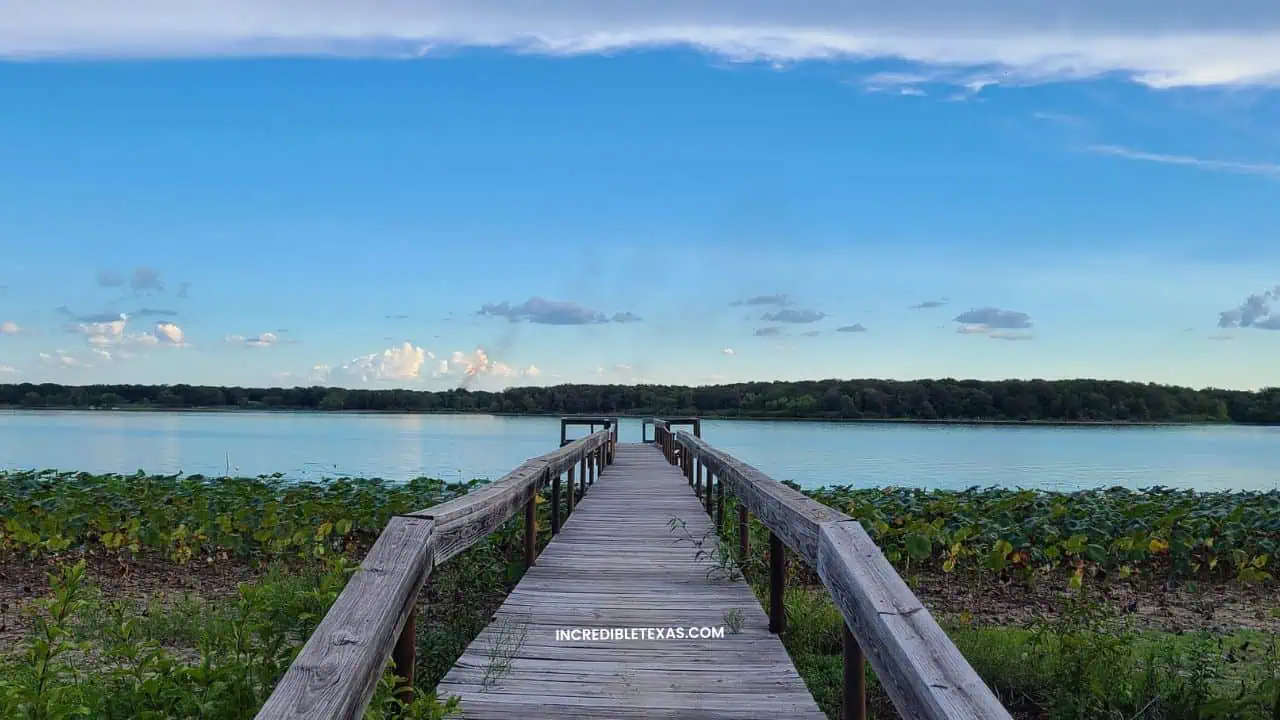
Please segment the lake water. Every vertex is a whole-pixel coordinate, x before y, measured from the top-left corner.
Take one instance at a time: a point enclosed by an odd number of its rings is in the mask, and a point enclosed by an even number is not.
[[[1137,488],[1159,485],[1205,489],[1275,489],[1280,486],[1280,428],[1204,426],[1124,427],[979,426],[705,420],[702,425],[702,438],[780,480],[793,480],[807,487],[831,485],[963,488],[975,485],[1067,489],[1118,485]],[[10,469],[53,468],[78,471],[256,475],[278,472],[299,480],[347,475],[403,480],[422,475],[449,479],[498,478],[524,460],[554,450],[559,440],[558,418],[402,414],[0,411],[0,467]],[[620,440],[640,441],[640,419],[622,419]],[[584,434],[585,427],[570,428],[572,437]]]

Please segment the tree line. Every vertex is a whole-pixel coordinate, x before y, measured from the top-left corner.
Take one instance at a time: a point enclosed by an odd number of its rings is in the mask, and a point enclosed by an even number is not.
[[[1200,389],[1144,383],[1094,380],[1012,380],[990,381],[944,379],[909,381],[857,379],[840,380],[756,382],[694,387],[662,385],[567,385],[512,388],[496,392],[467,390],[351,389],[333,387],[253,388],[190,385],[102,385],[16,384],[0,385],[0,406],[35,408],[217,408],[486,413],[671,415],[772,418],[1031,421],[1280,423],[1280,388],[1251,391]]]

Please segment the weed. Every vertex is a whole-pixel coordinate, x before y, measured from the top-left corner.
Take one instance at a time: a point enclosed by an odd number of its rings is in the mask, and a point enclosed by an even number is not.
[[[722,620],[732,634],[738,634],[741,630],[744,624],[745,617],[743,611],[737,608],[733,608],[724,612]]]
[[[481,683],[483,687],[490,687],[511,670],[514,660],[518,655],[527,638],[529,624],[527,620],[504,615],[495,623],[486,652],[486,669]]]

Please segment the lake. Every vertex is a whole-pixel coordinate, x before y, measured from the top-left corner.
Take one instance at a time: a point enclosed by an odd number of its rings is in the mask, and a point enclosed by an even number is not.
[[[1280,488],[1280,428],[1217,426],[1123,427],[1073,426],[1002,426],[703,420],[703,439],[780,480],[793,480],[807,487],[842,484],[864,487],[890,485],[948,488],[979,486],[1029,487],[1061,490],[1118,485],[1134,488],[1162,485],[1207,490]],[[364,414],[335,413],[32,411],[0,411],[0,467],[11,469],[53,468],[80,471],[258,475],[278,472],[299,480],[349,475],[403,480],[422,475],[449,479],[498,478],[524,460],[554,450],[559,438],[559,419],[552,417],[501,417],[482,415]],[[623,418],[619,438],[626,443],[640,441],[640,419]],[[585,428],[570,428],[572,437],[584,434]]]

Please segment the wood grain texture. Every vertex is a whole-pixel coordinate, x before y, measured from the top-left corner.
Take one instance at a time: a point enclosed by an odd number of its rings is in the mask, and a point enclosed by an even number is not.
[[[436,563],[442,563],[466,550],[499,528],[524,507],[549,479],[586,460],[608,441],[610,432],[600,431],[544,455],[528,460],[498,480],[448,502],[409,514],[414,517],[431,518],[437,523]]]
[[[699,438],[683,431],[676,434],[674,441],[718,477],[747,509],[811,567],[816,567],[818,550],[818,530],[821,523],[849,520],[847,515],[808,498],[798,491],[772,479],[754,467],[715,448]]]
[[[344,589],[256,716],[259,720],[287,720],[306,718],[353,720],[362,716],[420,590],[433,565],[434,523],[429,519],[397,516],[390,521]]]
[[[440,697],[460,696],[462,718],[568,718],[572,720],[628,718],[684,718],[702,720],[798,719],[824,719],[777,637],[768,633],[768,620],[747,584],[708,576],[709,562],[695,558],[697,548],[679,538],[714,538],[711,522],[680,471],[653,446],[618,443],[615,464],[605,467],[598,482],[580,503],[495,615],[495,622],[471,644],[437,689]],[[723,626],[725,611],[739,609],[745,618],[741,631],[717,639],[556,641],[555,630],[578,628]],[[511,655],[507,670],[495,672],[493,658]],[[671,518],[682,519],[689,534],[671,529]]]
[[[823,524],[820,533],[818,572],[894,705],[904,717],[932,720],[984,719],[1008,720],[1010,716],[857,522],[853,520]]]
[[[903,717],[927,719],[989,718],[1004,720],[1010,716],[891,566],[859,524],[844,514],[812,500],[687,432],[678,432],[673,441],[714,474],[721,483],[786,546],[817,571],[844,616],[853,635]]]

